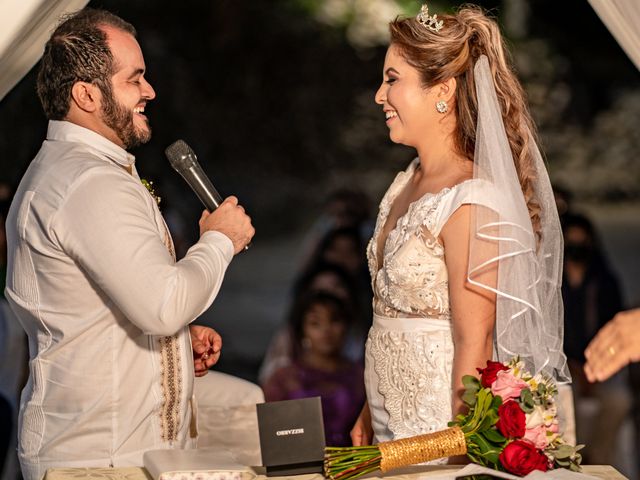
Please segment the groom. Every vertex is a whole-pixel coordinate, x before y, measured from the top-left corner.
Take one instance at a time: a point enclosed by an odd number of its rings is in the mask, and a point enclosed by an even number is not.
[[[142,454],[148,449],[193,447],[196,436],[192,395],[194,375],[203,375],[219,356],[220,336],[210,328],[188,325],[213,303],[231,259],[249,243],[254,233],[250,219],[232,196],[211,214],[204,212],[199,222],[200,238],[182,260],[176,262],[171,238],[154,199],[140,182],[133,157],[127,150],[150,140],[151,132],[144,109],[156,94],[145,77],[145,62],[132,25],[105,11],[84,9],[60,24],[46,45],[37,84],[38,95],[50,121],[45,142],[22,179],[7,220],[8,258],[6,297],[30,338],[30,378],[21,398],[19,456],[25,480],[41,479],[48,467],[119,466],[142,465]]]

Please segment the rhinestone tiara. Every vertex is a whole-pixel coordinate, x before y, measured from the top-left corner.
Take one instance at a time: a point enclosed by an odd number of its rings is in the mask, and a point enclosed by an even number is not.
[[[435,32],[439,32],[443,25],[443,20],[437,21],[437,15],[435,14],[431,16],[428,13],[428,6],[424,3],[416,17],[417,21],[425,27]]]

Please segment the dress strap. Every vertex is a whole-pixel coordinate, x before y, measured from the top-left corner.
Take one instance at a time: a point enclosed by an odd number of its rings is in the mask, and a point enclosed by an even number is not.
[[[439,204],[432,234],[437,237],[446,223],[454,212],[463,205],[468,204],[473,204],[483,206],[496,211],[500,200],[500,195],[496,188],[490,183],[484,180],[478,179],[471,179],[458,184],[452,188],[444,195]]]

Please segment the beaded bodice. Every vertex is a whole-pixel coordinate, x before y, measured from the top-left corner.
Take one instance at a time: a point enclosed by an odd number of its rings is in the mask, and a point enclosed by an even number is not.
[[[470,181],[464,182],[451,188],[446,188],[437,193],[428,193],[410,205],[407,212],[399,218],[396,225],[389,233],[383,248],[382,257],[382,264],[378,265],[378,241],[394,201],[410,179],[418,163],[417,159],[403,172],[399,173],[381,201],[374,233],[367,250],[368,263],[371,275],[374,295],[374,310],[377,314],[391,317],[406,316],[437,318],[446,320],[450,318],[448,286],[448,277],[444,257],[444,248],[438,240],[438,236],[442,227],[454,209],[460,205],[460,201],[452,201],[452,197],[462,197],[457,190],[462,190]]]

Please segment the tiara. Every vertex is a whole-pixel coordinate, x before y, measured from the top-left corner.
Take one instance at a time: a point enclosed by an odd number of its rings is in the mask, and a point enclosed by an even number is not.
[[[435,32],[439,32],[443,25],[443,20],[437,21],[437,14],[431,15],[433,16],[428,15],[428,6],[424,3],[416,17],[417,21],[425,27]]]

